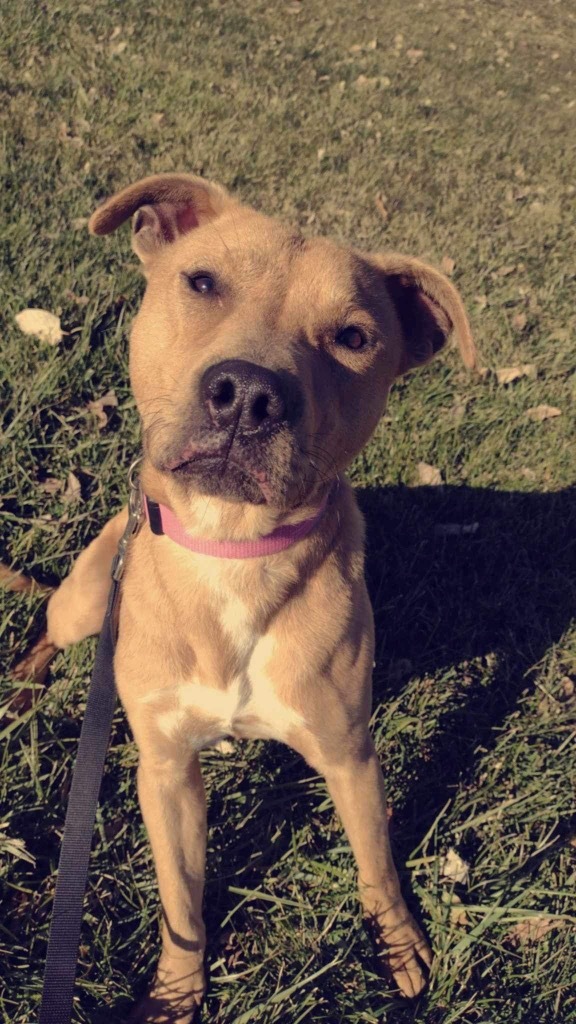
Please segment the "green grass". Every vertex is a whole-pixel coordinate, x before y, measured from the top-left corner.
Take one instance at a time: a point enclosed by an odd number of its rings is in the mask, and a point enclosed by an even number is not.
[[[218,180],[269,213],[366,248],[400,248],[439,263],[452,258],[486,368],[533,363],[537,373],[507,386],[464,374],[453,352],[395,387],[388,414],[351,472],[369,525],[368,574],[379,629],[373,726],[388,780],[394,844],[405,890],[438,952],[430,990],[413,1006],[403,1004],[377,980],[356,900],[352,860],[322,783],[287,747],[239,743],[228,756],[205,752],[210,828],[206,899],[211,985],[203,1019],[221,1024],[386,1021],[395,1024],[528,1024],[576,1021],[573,806],[575,702],[565,678],[576,675],[574,548],[574,249],[574,5],[456,2],[364,4],[358,0],[288,3],[165,0],[44,4],[3,4],[1,207],[3,331],[0,383],[2,423],[1,559],[54,583],[126,494],[126,469],[138,445],[138,424],[127,381],[126,335],[143,287],[124,231],[99,243],[77,225],[107,192],[149,172],[188,169]],[[0,924],[1,1015],[4,1022],[29,1022],[36,1013],[61,829],[95,643],[90,640],[56,659],[50,687],[22,719],[2,725],[3,907]],[[75,1014],[80,1022],[120,1021],[132,996],[150,979],[158,947],[158,905],[150,854],[137,807],[134,774],[136,753],[119,709],[105,775],[87,898]],[[32,637],[40,608],[34,598],[3,595],[0,619],[6,666]],[[56,350],[20,334],[12,317],[30,304],[59,313],[67,336]],[[441,858],[451,846],[471,865],[467,884],[441,878]],[[49,477],[65,482],[71,471],[81,480],[81,502],[68,503],[40,486]],[[514,942],[512,928],[537,915],[556,922],[537,942]],[[120,402],[101,431],[86,404],[112,388]],[[418,487],[417,462],[439,466],[445,487]],[[559,407],[563,415],[535,424],[525,413],[541,403]],[[476,522],[476,533],[444,537],[437,525]],[[389,213],[385,221],[374,203],[378,194]],[[361,75],[390,83],[356,84]],[[5,676],[1,702],[13,692]]]

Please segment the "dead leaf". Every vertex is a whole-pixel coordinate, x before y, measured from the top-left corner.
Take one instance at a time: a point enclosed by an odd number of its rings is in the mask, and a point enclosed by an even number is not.
[[[53,495],[59,492],[63,487],[63,482],[57,478],[47,477],[45,480],[38,484],[39,489],[48,494]]]
[[[512,927],[506,936],[507,940],[515,944],[537,943],[541,941],[543,937],[553,929],[560,929],[565,925],[562,919],[539,916],[534,916],[525,918]]]
[[[105,395],[98,399],[89,402],[87,407],[96,417],[99,429],[103,429],[108,424],[108,417],[105,411],[108,408],[116,408],[118,405],[118,400],[115,394],[114,390],[110,390]]]
[[[464,927],[468,924],[468,920],[465,907],[460,898],[454,891],[443,890],[442,895],[442,902],[449,905],[449,912],[450,922],[455,925]]]
[[[451,276],[453,273],[456,265],[454,260],[448,256],[444,256],[441,261],[441,268],[446,275]]]
[[[81,500],[81,487],[80,482],[73,472],[69,472],[67,479],[66,488],[62,496],[62,500],[67,504],[71,504]]]
[[[420,49],[407,49],[406,52],[406,56],[414,63],[420,60],[424,55],[424,51]]]
[[[82,295],[78,295],[71,290],[65,291],[63,296],[67,301],[75,303],[78,307],[84,307],[88,305],[90,300],[88,296]]]
[[[86,227],[88,223],[88,217],[80,217],[72,220],[71,225],[74,230],[80,230]]]
[[[497,270],[495,273],[496,276],[501,277],[505,277],[510,275],[515,272],[517,266],[513,265],[505,265]]]
[[[223,739],[214,744],[214,749],[224,755],[229,755],[233,753],[235,749],[234,745],[230,740]]]
[[[317,159],[320,163],[321,162],[326,154],[326,149],[322,147],[320,147],[317,151]]]
[[[116,43],[112,43],[110,46],[110,53],[114,56],[120,55],[128,48],[128,43],[125,39]]]
[[[419,484],[435,486],[442,485],[443,481],[441,473],[439,469],[429,464],[421,462],[416,465]]]
[[[512,324],[517,330],[521,331],[525,328],[527,321],[527,317],[525,313],[519,311],[512,319]]]
[[[496,370],[495,372],[498,383],[502,385],[507,385],[520,378],[527,376],[535,379],[537,374],[536,368],[535,364],[521,364],[517,366],[505,367]]]
[[[464,861],[454,849],[450,847],[445,856],[441,859],[440,868],[441,876],[453,882],[465,884],[468,882],[470,868],[468,863]]]
[[[387,675],[389,680],[392,685],[397,685],[406,680],[413,673],[413,663],[407,658],[392,659],[388,667]]]
[[[368,77],[362,74],[353,83],[356,88],[361,89],[374,89],[379,86],[383,88],[389,88],[391,84],[391,79],[387,76],[380,76]]]
[[[488,304],[488,297],[484,294],[480,294],[475,296],[475,301],[479,311],[483,311]]]
[[[439,536],[451,536],[472,535],[476,533],[479,527],[479,522],[463,523],[465,524],[453,523],[435,524],[434,533]]]
[[[54,346],[61,342],[63,335],[59,318],[53,314],[45,310],[37,308],[28,308],[23,310],[15,316],[16,323],[24,334],[35,336],[46,343]]]
[[[550,418],[554,418],[559,416],[562,414],[561,409],[544,404],[528,409],[525,415],[535,422],[541,422]]]
[[[564,676],[560,683],[560,692],[559,699],[564,702],[568,701],[573,697],[575,690],[575,685],[573,679],[569,676]]]
[[[375,200],[375,204],[383,219],[383,220],[387,220],[389,216],[388,210],[384,204],[383,196],[379,195],[376,195]]]
[[[165,112],[156,112],[151,115],[151,119],[153,123],[159,126],[164,122],[165,118]]]

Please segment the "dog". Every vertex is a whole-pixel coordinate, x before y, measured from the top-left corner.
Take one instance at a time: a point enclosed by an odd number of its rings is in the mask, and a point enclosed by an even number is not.
[[[357,861],[360,896],[383,959],[402,995],[413,998],[422,990],[433,954],[403,900],[390,848],[383,776],[369,729],[374,643],[373,616],[364,578],[364,523],[344,472],[369,439],[385,409],[391,384],[401,375],[430,361],[454,332],[465,366],[475,368],[476,352],[465,310],[456,288],[443,274],[417,259],[393,253],[367,253],[321,238],[309,238],[240,202],[220,185],[186,173],[146,177],[106,200],[91,216],[89,230],[104,236],[132,217],[132,244],[146,275],[146,290],[130,334],[130,379],[144,434],[141,479],[147,519],[129,547],[122,587],[115,664],[117,688],[139,750],[138,793],[156,867],[162,910],[162,949],[152,989],[134,1009],[133,1022],[189,1024],[203,998],[205,933],[202,910],[207,814],[198,751],[227,737],[277,739],[291,746],[324,778]],[[125,509],[114,516],[80,557],[47,606],[47,646],[54,652],[101,630],[113,559],[128,518]]]

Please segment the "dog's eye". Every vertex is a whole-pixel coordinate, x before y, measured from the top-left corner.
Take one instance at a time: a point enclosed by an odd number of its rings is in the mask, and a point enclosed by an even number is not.
[[[358,351],[364,348],[367,344],[367,340],[364,334],[356,326],[349,326],[338,333],[335,340],[337,344],[354,351]]]
[[[213,278],[206,274],[198,274],[194,275],[188,275],[187,278],[189,284],[192,289],[200,294],[204,295],[212,293],[215,289],[215,283]]]

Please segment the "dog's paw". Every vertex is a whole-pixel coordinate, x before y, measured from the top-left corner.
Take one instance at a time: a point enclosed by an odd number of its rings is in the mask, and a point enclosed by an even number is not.
[[[202,959],[196,954],[189,958],[174,958],[163,955],[160,960],[154,982],[149,992],[134,1007],[128,1019],[128,1024],[193,1024],[205,992],[205,978]]]
[[[414,998],[419,995],[426,985],[429,970],[433,957],[429,946],[421,931],[407,911],[394,922],[388,918],[385,922],[370,920],[369,925],[378,955],[378,963],[382,971],[394,984],[405,998]]]

